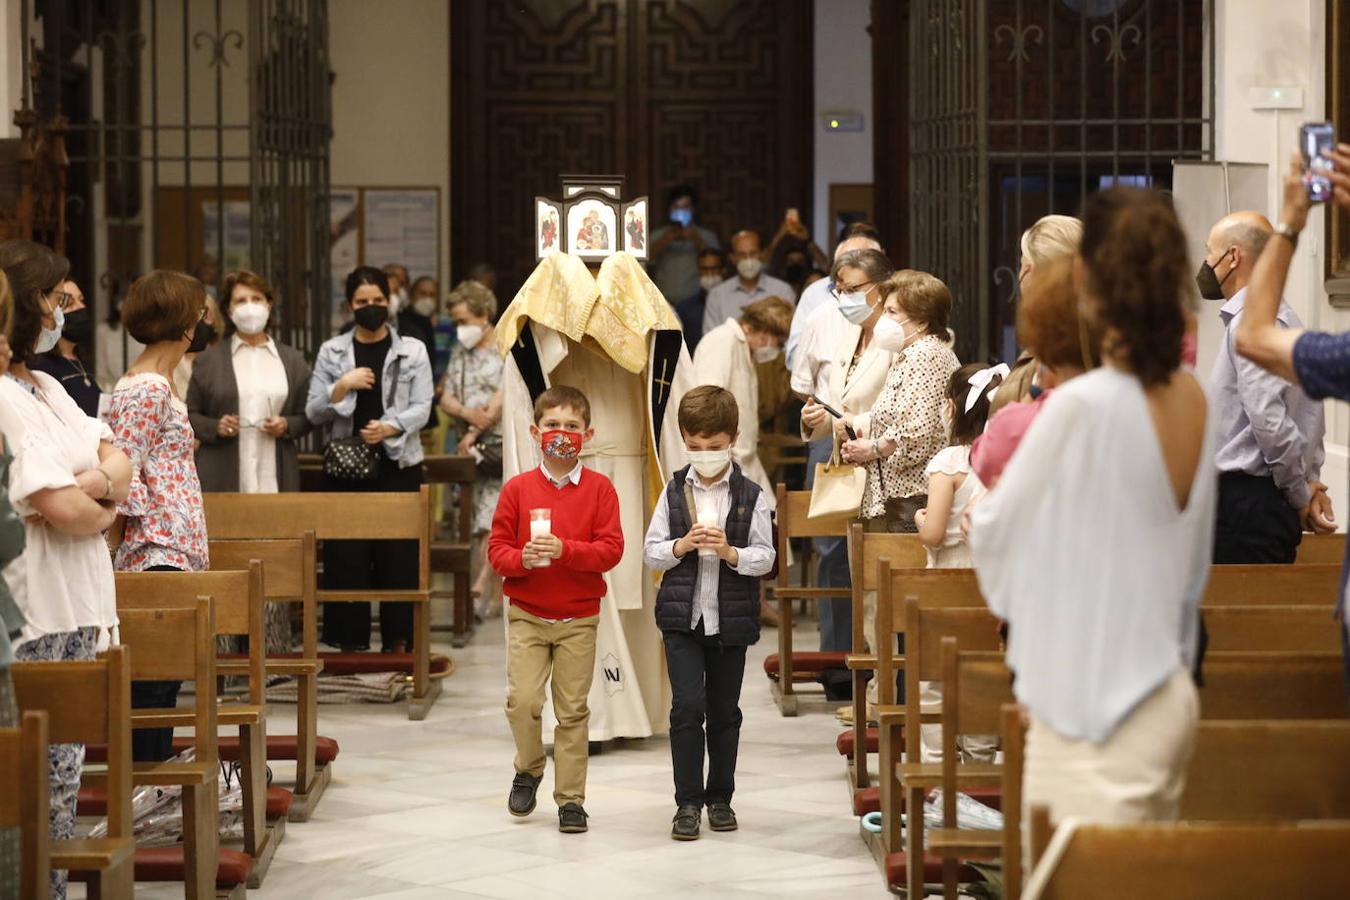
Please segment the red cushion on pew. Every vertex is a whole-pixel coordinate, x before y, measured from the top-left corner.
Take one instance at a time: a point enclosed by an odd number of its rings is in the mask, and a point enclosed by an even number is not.
[[[832,669],[846,669],[847,652],[793,652],[792,657],[792,665],[794,673],[815,674]],[[772,679],[777,679],[780,672],[780,664],[779,655],[775,653],[768,656],[764,662],[764,672]]]
[[[885,865],[889,885],[903,888],[907,884],[908,868],[908,861],[904,851],[887,855]],[[924,881],[930,884],[942,882],[942,862],[939,857],[925,853],[924,866]],[[958,879],[962,882],[975,882],[984,880],[977,871],[962,864],[958,869]]]
[[[295,735],[268,735],[266,747],[266,760],[295,760],[297,756],[297,740]],[[335,739],[321,735],[316,737],[315,763],[321,765],[333,762],[339,753],[339,745]],[[218,748],[221,758],[227,761],[236,761],[239,757],[239,743],[237,737],[225,736],[219,739]],[[106,745],[86,745],[86,762],[106,762]],[[188,735],[173,739],[173,752],[177,754],[194,746],[194,739]]]
[[[838,753],[843,756],[849,757],[853,755],[855,747],[854,733],[851,728],[840,733],[836,739],[836,748]],[[879,745],[879,730],[875,727],[867,727],[865,736],[866,752],[871,753],[877,753]]]
[[[184,852],[181,845],[167,847],[151,848],[136,848],[134,862],[134,877],[137,882],[182,882],[185,877]],[[217,850],[218,856],[216,884],[218,889],[231,890],[237,886],[246,883],[253,869],[253,859],[241,851],[221,848]]]
[[[881,796],[879,787],[871,787],[853,790],[853,815],[862,816],[872,812],[879,812],[881,808]]]
[[[78,791],[77,806],[77,814],[81,816],[100,817],[106,815],[106,790],[102,788],[82,787]],[[266,815],[269,820],[287,816],[293,804],[293,793],[288,789],[277,787],[267,787]]]

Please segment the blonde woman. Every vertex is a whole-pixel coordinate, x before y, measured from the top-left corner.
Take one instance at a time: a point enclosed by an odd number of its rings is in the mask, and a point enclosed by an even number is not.
[[[1057,260],[1071,258],[1077,251],[1082,236],[1082,222],[1075,217],[1060,215],[1047,215],[1038,220],[1022,234],[1020,242],[1020,263],[1018,275],[1018,296],[1023,298],[1037,280],[1037,271]],[[990,411],[990,419],[1009,403],[1033,399],[1031,388],[1040,367],[1029,351],[1024,350],[1015,364],[1010,377],[1006,379],[993,398]]]

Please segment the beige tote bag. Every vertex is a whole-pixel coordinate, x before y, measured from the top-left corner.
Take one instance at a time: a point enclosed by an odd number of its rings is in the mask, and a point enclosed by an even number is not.
[[[837,447],[827,463],[817,463],[807,519],[814,520],[838,517],[849,518],[858,516],[866,482],[866,469],[841,462]]]

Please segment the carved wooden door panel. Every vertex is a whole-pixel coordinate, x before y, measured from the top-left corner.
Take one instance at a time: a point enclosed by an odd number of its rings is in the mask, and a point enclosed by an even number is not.
[[[507,302],[534,265],[531,198],[556,194],[561,173],[617,173],[626,175],[625,196],[651,195],[653,227],[664,220],[665,192],[682,181],[694,184],[701,193],[700,222],[725,238],[739,227],[753,227],[770,236],[787,206],[797,206],[810,222],[812,115],[811,5],[807,0],[526,0],[506,4],[488,0],[457,0],[452,6],[452,258],[456,281],[473,262],[490,261],[499,271],[501,299]]]

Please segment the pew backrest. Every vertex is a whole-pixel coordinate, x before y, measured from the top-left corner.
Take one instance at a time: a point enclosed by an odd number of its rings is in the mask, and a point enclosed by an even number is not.
[[[13,896],[47,897],[50,862],[48,767],[49,751],[48,721],[45,712],[27,711],[22,714],[18,728],[0,728],[0,827],[19,829],[19,893]],[[13,860],[5,860],[5,866],[12,865]]]
[[[1208,651],[1274,651],[1326,653],[1336,653],[1341,647],[1341,627],[1325,606],[1207,606],[1200,611],[1208,631]]]
[[[1201,606],[1274,605],[1314,605],[1330,610],[1334,605],[1340,576],[1340,565],[1308,565],[1212,565]]]
[[[197,761],[218,761],[217,728],[215,629],[211,597],[202,596],[189,608],[148,609],[118,608],[120,642],[129,648],[130,673],[132,680],[185,680],[194,682],[194,732]]]
[[[1344,558],[1346,533],[1334,533],[1332,534],[1304,534],[1297,551],[1296,564],[1301,565],[1311,564],[1339,566]]]
[[[212,571],[247,570],[254,559],[263,563],[265,574],[263,587],[265,600],[273,602],[302,603],[302,623],[304,655],[313,659],[317,653],[317,541],[314,531],[308,530],[299,539],[247,539],[211,540],[208,545]]]
[[[1341,719],[1347,715],[1347,700],[1343,663],[1340,653],[1319,654],[1296,652],[1217,652],[1207,654],[1203,667],[1204,685],[1199,689],[1200,717],[1204,720],[1235,719]]]
[[[1285,721],[1204,721],[1199,724],[1181,803],[1181,819],[1231,821],[1256,821],[1334,819],[1350,819],[1350,721],[1314,720]]]
[[[111,646],[100,659],[83,661],[13,663],[10,670],[17,705],[21,712],[41,712],[47,716],[48,739],[54,744],[72,743],[101,745],[107,748],[107,803],[108,833],[110,837],[132,837],[132,769],[130,685],[131,677],[128,647]]]

